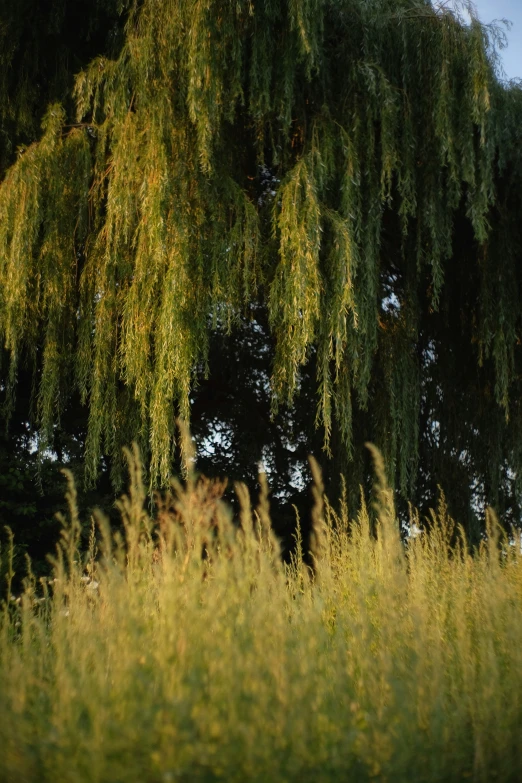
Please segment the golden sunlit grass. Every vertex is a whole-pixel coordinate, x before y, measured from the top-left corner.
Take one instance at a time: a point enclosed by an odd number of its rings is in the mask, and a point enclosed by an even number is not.
[[[238,486],[241,526],[237,528],[221,498],[221,485],[192,477],[160,498],[153,522],[147,513],[138,455],[130,455],[130,492],[120,503],[123,534],[114,536],[100,516],[87,553],[78,552],[79,526],[72,483],[69,490],[70,517],[65,525],[52,580],[37,585],[29,576],[23,596],[4,603],[0,632],[0,781],[41,783],[209,781],[397,781],[521,781],[522,761],[519,746],[522,727],[522,562],[519,548],[499,539],[494,518],[488,519],[489,538],[472,557],[441,502],[429,531],[402,544],[379,456],[375,453],[378,503],[374,515],[363,505],[351,522],[343,505],[338,516],[324,500],[316,466],[312,570],[303,561],[300,541],[291,565],[283,565],[270,527],[266,487],[253,511],[245,487]]]

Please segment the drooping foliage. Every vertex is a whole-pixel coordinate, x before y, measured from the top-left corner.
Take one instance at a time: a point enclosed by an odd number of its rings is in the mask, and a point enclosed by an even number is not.
[[[48,104],[57,101],[63,102],[73,110],[72,93],[74,77],[93,57],[101,52],[114,57],[121,45],[125,16],[124,11],[129,5],[129,0],[28,0],[3,0],[0,12],[0,173],[15,159],[17,147],[33,142],[39,134],[41,119]]]
[[[317,424],[323,428],[327,451],[333,443],[348,459],[354,448],[354,416],[364,416],[402,491],[410,492],[423,468],[421,441],[438,447],[443,439],[458,465],[468,462],[494,495],[502,470],[511,477],[521,461],[519,214],[521,89],[500,83],[491,64],[494,31],[425,0],[292,0],[286,2],[144,0],[130,8],[122,49],[115,59],[99,56],[77,75],[74,90],[76,118],[56,103],[46,111],[41,139],[23,151],[0,185],[0,332],[9,359],[7,393],[14,393],[19,362],[34,366],[36,406],[43,446],[52,443],[54,429],[73,389],[90,408],[86,452],[88,477],[95,479],[102,454],[117,455],[123,444],[136,437],[150,457],[152,479],[168,477],[174,448],[175,416],[189,418],[191,388],[208,363],[209,333],[217,328],[229,331],[254,302],[266,306],[275,348],[272,377],[273,410],[293,399],[301,384],[301,370],[313,354],[316,368]]]

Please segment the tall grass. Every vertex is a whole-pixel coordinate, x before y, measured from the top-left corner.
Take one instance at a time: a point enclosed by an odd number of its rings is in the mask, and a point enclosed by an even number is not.
[[[238,486],[241,527],[235,526],[222,500],[220,484],[192,477],[159,498],[154,522],[148,514],[137,454],[130,454],[130,493],[119,501],[123,531],[114,534],[100,515],[87,552],[78,551],[80,529],[72,482],[69,489],[70,514],[64,529],[51,580],[36,583],[29,574],[23,596],[3,604],[0,634],[0,780],[5,782],[106,783],[189,781],[391,781],[520,781],[522,777],[521,731],[522,727],[522,563],[519,549],[500,539],[495,521],[490,515],[488,540],[472,555],[441,502],[428,532],[403,544],[377,453],[376,513],[363,504],[351,522],[344,504],[337,516],[325,500],[316,466],[311,561],[306,565],[299,539],[291,564],[283,564],[270,526],[266,486],[256,509],[251,508],[246,487]]]

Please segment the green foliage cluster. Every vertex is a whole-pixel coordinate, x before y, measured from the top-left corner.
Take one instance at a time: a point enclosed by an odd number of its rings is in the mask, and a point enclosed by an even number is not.
[[[293,399],[311,351],[316,355],[317,417],[328,452],[334,429],[336,446],[351,455],[355,415],[368,409],[397,484],[406,494],[418,476],[420,432],[438,423],[459,454],[488,453],[490,486],[498,486],[503,465],[516,471],[521,461],[519,233],[521,90],[498,82],[491,60],[495,31],[424,0],[293,0],[285,2],[146,0],[129,6],[124,41],[117,57],[98,56],[75,78],[75,120],[59,104],[48,107],[40,140],[23,151],[0,185],[0,334],[9,358],[9,388],[15,389],[18,363],[33,365],[42,448],[52,442],[53,429],[73,390],[90,409],[85,459],[88,479],[95,480],[103,453],[118,459],[122,446],[137,437],[151,465],[151,481],[169,479],[175,446],[175,416],[189,418],[191,390],[197,371],[207,366],[210,329],[231,329],[253,302],[265,303],[275,344],[272,378],[273,409]],[[467,368],[460,385],[450,375],[455,366]],[[434,379],[427,370],[432,354],[441,373]]]
[[[130,455],[131,489],[119,502],[123,535],[114,533],[100,514],[87,551],[78,548],[81,525],[75,505],[75,486],[68,487],[70,509],[50,580],[27,579],[24,593],[4,603],[0,612],[0,771],[1,779],[75,782],[258,781],[415,781],[419,783],[500,780],[515,783],[522,775],[519,747],[522,675],[522,563],[519,545],[500,535],[493,515],[488,518],[488,538],[473,555],[441,500],[429,531],[403,544],[379,455],[373,451],[378,475],[374,510],[363,504],[350,523],[344,501],[337,516],[323,495],[320,473],[314,464],[314,527],[308,566],[299,536],[291,563],[283,566],[271,528],[265,483],[255,510],[243,485],[235,487],[240,501],[240,527],[235,526],[221,498],[223,485],[192,475],[160,496],[154,521],[143,504],[146,496],[137,454]]]

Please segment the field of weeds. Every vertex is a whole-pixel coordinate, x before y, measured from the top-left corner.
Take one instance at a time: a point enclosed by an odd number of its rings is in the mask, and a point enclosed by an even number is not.
[[[137,455],[130,455],[130,491],[120,502],[122,529],[115,534],[99,515],[87,552],[78,551],[80,525],[70,484],[70,516],[65,524],[52,578],[37,583],[29,574],[23,595],[9,597],[0,612],[0,780],[9,783],[164,783],[168,781],[289,782],[387,781],[401,783],[522,780],[522,560],[519,547],[501,537],[492,514],[488,520],[488,539],[472,554],[440,502],[428,531],[403,543],[377,453],[376,508],[363,505],[352,519],[343,505],[337,515],[324,500],[317,468],[311,554],[305,558],[299,539],[291,564],[283,564],[270,525],[266,488],[253,509],[244,486],[238,486],[239,526],[220,499],[220,484],[192,477],[160,498],[154,515],[149,516]]]

